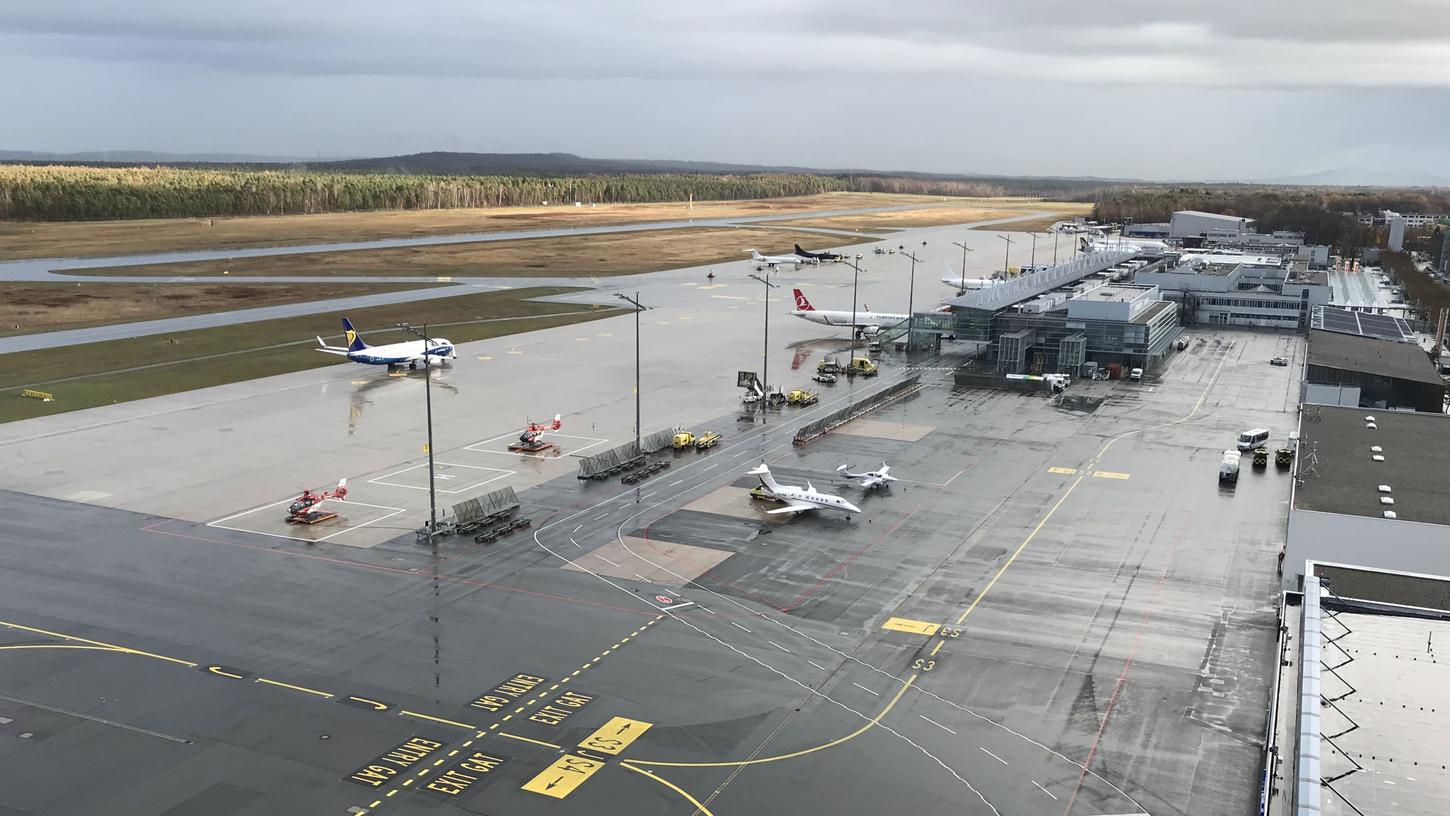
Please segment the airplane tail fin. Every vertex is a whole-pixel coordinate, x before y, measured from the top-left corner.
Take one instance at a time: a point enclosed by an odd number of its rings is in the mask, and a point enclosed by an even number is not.
[[[795,254],[801,257],[811,257],[811,254],[801,248],[799,244],[794,244],[794,250]]]
[[[815,310],[801,290],[797,288],[793,290],[797,310],[802,311],[813,311]]]
[[[850,475],[850,464],[843,464],[836,469],[836,472],[848,475]]]
[[[763,461],[760,466],[749,471],[746,475],[757,475],[768,490],[774,491],[779,489],[780,485],[775,481],[767,465]]]
[[[755,249],[754,248],[747,250],[750,253],[753,260],[762,260],[763,256]]]
[[[350,351],[360,351],[369,347],[363,340],[360,335],[355,329],[348,318],[342,317],[342,324],[347,342],[347,349]]]

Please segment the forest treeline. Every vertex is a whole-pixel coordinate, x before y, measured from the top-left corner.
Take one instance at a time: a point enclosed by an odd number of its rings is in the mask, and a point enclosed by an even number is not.
[[[1385,209],[1413,213],[1450,213],[1450,191],[1414,189],[1383,189],[1264,187],[1204,187],[1166,186],[1158,187],[1129,187],[1101,191],[1092,216],[1099,221],[1165,222],[1175,210],[1198,210],[1257,219],[1258,231],[1291,230],[1305,233],[1308,242],[1350,247],[1373,244],[1373,231],[1343,214],[1378,215]]]
[[[1423,271],[1414,263],[1408,252],[1393,252],[1385,251],[1380,254],[1379,261],[1405,287],[1406,301],[1417,309],[1420,317],[1433,325],[1441,309],[1450,309],[1450,290]]]
[[[696,200],[727,200],[808,195],[850,189],[846,180],[807,174],[707,175],[677,174],[583,176],[579,177],[445,176],[144,168],[0,165],[0,219],[50,221],[300,214],[349,211],[501,207],[539,205],[547,203],[625,203]]]

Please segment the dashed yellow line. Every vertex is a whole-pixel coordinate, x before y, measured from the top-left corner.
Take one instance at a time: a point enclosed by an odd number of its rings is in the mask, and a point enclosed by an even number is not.
[[[330,698],[335,696],[331,693],[317,690],[273,680],[267,678],[259,677],[256,682],[280,687],[325,698]]]
[[[0,620],[0,626],[47,636],[69,641],[107,648],[135,655],[147,657],[191,667],[197,667],[197,663],[181,659],[135,649],[101,641],[79,637]]]

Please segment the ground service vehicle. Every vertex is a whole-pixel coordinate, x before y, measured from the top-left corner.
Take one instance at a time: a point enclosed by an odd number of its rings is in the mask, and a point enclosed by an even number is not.
[[[1224,451],[1223,458],[1221,462],[1219,473],[1219,482],[1236,483],[1239,474],[1241,453],[1237,451]]]
[[[1186,350],[1189,344],[1189,340],[1181,336],[1177,341],[1176,346],[1177,350],[1181,351]]]
[[[1277,468],[1282,470],[1289,469],[1292,465],[1294,457],[1294,451],[1286,447],[1277,450],[1275,456],[1275,463]]]
[[[1288,366],[1289,362],[1286,357],[1276,356],[1270,360],[1270,364],[1276,366]]]
[[[1268,462],[1268,453],[1267,449],[1261,447],[1254,449],[1253,454],[1252,464],[1255,469],[1266,469]]]
[[[866,357],[854,357],[850,362],[846,369],[846,373],[850,376],[860,375],[866,377],[874,376],[878,374],[879,370],[878,366]]]
[[[796,389],[787,393],[787,403],[791,405],[800,406],[806,406],[814,404],[818,401],[819,397],[817,392],[800,389]]]
[[[812,380],[825,384],[833,384],[837,382],[838,378],[835,373],[820,372],[812,376]]]
[[[707,431],[696,437],[694,441],[694,447],[698,450],[705,450],[713,447],[718,444],[721,438],[720,434],[715,432]]]
[[[1271,432],[1267,429],[1259,428],[1242,432],[1238,437],[1237,446],[1240,451],[1250,451],[1266,442]]]
[[[1143,374],[1143,369],[1134,367],[1129,371],[1129,379],[1134,382],[1141,381]]]
[[[680,431],[673,436],[672,441],[672,448],[676,450],[684,449],[693,446],[696,441],[696,437],[690,431]]]
[[[771,493],[762,485],[758,485],[749,491],[752,498],[758,500],[779,503],[784,503],[778,498]]]
[[[840,372],[840,364],[833,358],[828,357],[819,362],[817,368],[818,374],[835,374]]]

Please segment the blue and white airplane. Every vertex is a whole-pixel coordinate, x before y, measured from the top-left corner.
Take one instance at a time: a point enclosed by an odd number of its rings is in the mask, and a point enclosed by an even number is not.
[[[317,351],[346,356],[354,362],[372,365],[386,365],[392,368],[406,368],[412,370],[426,367],[434,360],[440,362],[456,359],[456,352],[452,342],[442,338],[431,338],[426,345],[424,340],[414,340],[378,346],[370,346],[365,343],[348,319],[344,316],[342,323],[348,343],[346,347],[329,346],[321,337],[316,337],[321,347]]]

